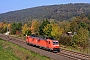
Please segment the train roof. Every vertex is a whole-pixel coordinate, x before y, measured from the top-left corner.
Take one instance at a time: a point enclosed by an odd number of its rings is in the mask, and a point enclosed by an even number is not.
[[[50,39],[53,40],[57,40],[55,38],[51,37],[47,37],[41,36],[37,36],[33,34],[31,35],[30,36],[30,37],[37,38],[44,40]]]

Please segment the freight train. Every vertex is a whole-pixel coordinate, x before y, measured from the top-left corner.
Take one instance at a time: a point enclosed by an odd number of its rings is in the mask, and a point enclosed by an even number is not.
[[[55,51],[60,52],[60,48],[58,40],[50,39],[51,38],[46,38],[38,37],[34,35],[30,35],[32,36],[27,36],[26,39],[26,43],[30,45],[31,44],[35,46],[41,47],[47,49],[51,51]]]

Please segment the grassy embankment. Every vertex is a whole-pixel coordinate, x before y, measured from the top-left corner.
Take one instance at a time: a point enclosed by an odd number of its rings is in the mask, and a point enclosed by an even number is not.
[[[30,51],[18,46],[18,45],[5,41],[1,39],[0,40],[0,60],[49,60],[51,59],[44,56],[42,56],[36,53]]]

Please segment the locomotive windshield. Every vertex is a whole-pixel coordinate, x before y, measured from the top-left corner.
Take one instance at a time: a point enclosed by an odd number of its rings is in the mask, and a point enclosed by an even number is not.
[[[53,45],[55,45],[59,44],[58,41],[53,41]]]

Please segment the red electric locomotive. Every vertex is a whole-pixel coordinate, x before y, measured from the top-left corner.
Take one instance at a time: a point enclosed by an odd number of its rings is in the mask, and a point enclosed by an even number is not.
[[[60,52],[60,48],[58,47],[60,47],[58,41],[57,40],[53,40],[48,38],[49,39],[39,37],[33,36],[27,36],[26,43],[29,44],[30,44],[41,47],[48,49],[52,51],[56,51]]]

